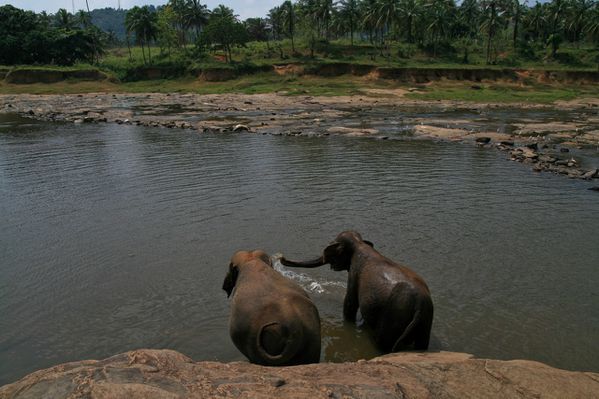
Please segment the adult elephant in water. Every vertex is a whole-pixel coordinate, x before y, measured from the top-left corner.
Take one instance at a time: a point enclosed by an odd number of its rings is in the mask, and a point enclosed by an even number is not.
[[[282,258],[281,263],[285,266],[311,268],[329,263],[334,271],[348,270],[347,292],[344,300],[343,311],[344,318],[355,323],[357,310],[359,309],[366,325],[372,330],[376,344],[383,352],[393,352],[407,349],[424,350],[428,349],[433,318],[433,304],[429,289],[423,279],[412,270],[387,258],[374,249],[372,243],[365,240],[356,231],[345,231],[338,235],[336,239],[324,249],[323,255],[316,260],[304,262],[295,262]]]
[[[231,310],[229,326],[230,335],[236,347],[253,363],[269,366],[284,366],[319,362],[321,349],[320,330],[320,319],[317,309],[303,289],[273,269],[270,258],[264,251],[237,251],[231,259],[228,272],[224,280],[223,288],[231,299]]]

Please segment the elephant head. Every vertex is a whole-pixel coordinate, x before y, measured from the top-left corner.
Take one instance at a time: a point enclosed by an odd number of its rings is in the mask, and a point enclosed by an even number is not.
[[[272,267],[272,264],[270,256],[262,250],[257,250],[253,251],[237,251],[231,259],[229,266],[229,270],[224,280],[222,288],[227,294],[229,298],[236,284],[240,269],[245,264],[253,260],[260,260]]]
[[[372,242],[363,239],[360,234],[354,231],[344,231],[337,236],[334,241],[329,244],[324,250],[322,256],[314,260],[302,262],[291,261],[283,257],[280,260],[283,265],[293,267],[312,268],[319,267],[327,263],[331,265],[331,269],[336,271],[349,270],[351,263],[352,256],[360,246],[365,244],[373,247]]]

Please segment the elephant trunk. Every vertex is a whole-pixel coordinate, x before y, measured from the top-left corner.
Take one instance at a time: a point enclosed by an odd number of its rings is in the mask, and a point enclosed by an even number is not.
[[[283,257],[280,260],[281,264],[286,265],[284,266],[303,268],[313,268],[322,266],[326,263],[323,256],[320,257],[314,260],[301,262],[292,261],[287,259]]]

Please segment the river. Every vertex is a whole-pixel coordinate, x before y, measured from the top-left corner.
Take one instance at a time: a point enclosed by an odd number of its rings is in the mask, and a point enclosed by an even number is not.
[[[228,336],[228,301],[221,287],[231,255],[237,250],[259,248],[295,259],[314,258],[341,230],[356,229],[385,255],[410,266],[425,278],[431,289],[435,306],[431,350],[465,351],[481,357],[538,360],[563,369],[599,371],[599,195],[587,189],[591,183],[543,173],[533,174],[527,166],[507,161],[503,153],[466,144],[342,137],[296,137],[242,134],[201,134],[197,132],[112,124],[80,125],[38,122],[0,114],[0,386],[33,371],[67,361],[102,358],[137,348],[171,348],[198,360],[234,361],[243,359]],[[342,323],[341,312],[347,273],[330,271],[328,267],[312,270],[287,270],[278,265],[278,269],[301,284],[317,304],[323,322],[323,361],[344,361],[377,356],[365,332]]]

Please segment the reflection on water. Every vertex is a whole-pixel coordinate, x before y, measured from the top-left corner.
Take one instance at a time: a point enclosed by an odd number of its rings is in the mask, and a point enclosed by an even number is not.
[[[354,228],[386,255],[411,266],[428,281],[435,304],[432,349],[463,351],[486,357],[536,359],[562,368],[599,371],[599,310],[597,292],[599,253],[599,204],[597,193],[586,190],[592,183],[530,172],[525,166],[505,161],[504,154],[467,145],[335,137],[320,138],[225,134],[217,135],[130,126],[46,124],[0,117],[0,133],[0,385],[36,369],[71,360],[101,358],[140,347],[176,349],[198,360],[242,360],[227,334],[228,302],[221,288],[229,258],[236,250],[260,248],[296,259],[314,258],[342,230]],[[364,331],[343,324],[341,312],[347,274],[324,268],[285,272],[306,288],[317,305],[323,320],[323,360],[340,361],[368,358],[377,354]]]

